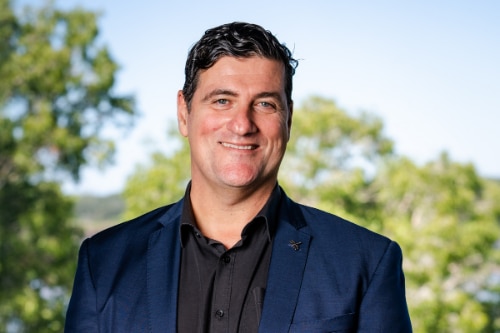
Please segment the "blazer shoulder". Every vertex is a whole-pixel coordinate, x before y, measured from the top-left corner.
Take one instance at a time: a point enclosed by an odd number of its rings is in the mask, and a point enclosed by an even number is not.
[[[336,244],[334,248],[349,251],[356,249],[356,253],[364,253],[370,256],[381,256],[389,249],[391,244],[398,245],[386,236],[371,230],[365,227],[331,213],[312,207],[290,201],[292,206],[288,209],[292,211],[295,219],[303,219],[303,222],[296,222],[296,224],[303,224],[302,230],[311,234],[314,243],[325,248],[325,251],[330,252],[326,249],[333,249],[332,244]]]

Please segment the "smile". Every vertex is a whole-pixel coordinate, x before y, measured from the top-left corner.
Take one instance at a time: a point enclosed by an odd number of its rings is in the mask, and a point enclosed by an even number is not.
[[[229,148],[243,150],[251,150],[256,149],[256,146],[254,145],[238,145],[224,142],[220,142],[222,146]]]

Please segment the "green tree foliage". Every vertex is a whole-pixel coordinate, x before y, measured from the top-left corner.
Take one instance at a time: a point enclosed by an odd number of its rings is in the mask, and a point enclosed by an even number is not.
[[[172,127],[168,133],[170,143],[178,144],[178,148],[167,156],[159,152],[153,153],[151,164],[147,166],[138,166],[133,175],[129,178],[124,191],[124,197],[126,205],[125,219],[129,219],[140,215],[150,210],[179,200],[183,195],[190,177],[189,159],[190,155],[189,146],[187,140],[178,133],[175,127]]]
[[[415,332],[475,332],[491,333],[500,331],[499,313],[500,309],[500,252],[498,247],[500,214],[500,183],[479,177],[473,165],[454,162],[445,154],[423,166],[418,166],[408,158],[399,156],[393,152],[393,142],[384,135],[382,120],[365,113],[355,116],[349,115],[331,100],[312,96],[294,111],[291,141],[280,172],[280,183],[291,197],[301,202],[322,208],[386,235],[397,241],[403,247],[408,301]],[[182,141],[181,148],[170,155],[154,154],[152,165],[139,168],[131,178],[124,195],[130,207],[128,217],[141,214],[152,208],[181,198],[188,178],[189,152],[186,141]],[[179,139],[175,134],[170,133],[170,139]]]
[[[371,221],[371,229],[379,229],[379,220],[373,215],[377,213],[375,207],[375,194],[370,186],[376,167],[383,158],[393,155],[393,142],[383,134],[383,122],[372,114],[362,113],[357,117],[350,116],[331,100],[313,96],[307,100],[294,112],[291,137],[281,170],[280,183],[297,201],[330,211],[351,219],[363,217],[367,221]]]
[[[492,327],[494,319],[485,307],[495,308],[495,304],[487,304],[496,298],[496,307],[500,306],[498,289],[491,281],[500,278],[498,270],[500,265],[498,248],[494,247],[500,236],[498,221],[498,203],[492,195],[486,191],[486,187],[494,185],[479,176],[472,165],[452,162],[445,153],[437,159],[420,168],[406,158],[397,159],[387,163],[377,176],[375,186],[378,190],[378,198],[384,220],[384,232],[401,242],[405,257],[405,269],[407,280],[408,297],[417,332],[497,332],[493,330],[488,330],[488,326]]]
[[[97,14],[81,9],[62,11],[49,2],[39,9],[27,8],[18,14],[9,0],[0,0],[0,255],[0,331],[15,332],[58,332],[62,330],[65,308],[73,277],[81,231],[70,223],[73,202],[63,195],[60,188],[60,181],[71,177],[77,180],[82,166],[91,163],[106,163],[113,152],[112,142],[101,138],[101,129],[112,120],[123,124],[133,113],[134,106],[131,97],[112,94],[117,66],[106,47],[97,45]]]

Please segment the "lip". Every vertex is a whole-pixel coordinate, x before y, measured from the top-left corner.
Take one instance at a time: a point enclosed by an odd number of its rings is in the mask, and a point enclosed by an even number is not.
[[[219,142],[223,147],[233,149],[245,151],[249,151],[257,149],[258,146],[254,144],[238,144],[226,142]]]

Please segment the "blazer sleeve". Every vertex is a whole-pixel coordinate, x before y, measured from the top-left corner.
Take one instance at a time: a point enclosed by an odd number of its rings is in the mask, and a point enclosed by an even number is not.
[[[395,333],[405,333],[412,332],[412,328],[407,306],[405,292],[405,284],[404,275],[402,269],[402,251],[397,243],[391,242],[387,248],[378,265],[362,300],[359,313],[358,333],[390,332]]]
[[[64,333],[78,333],[99,332],[96,305],[96,292],[92,278],[89,264],[88,245],[89,240],[88,239],[83,242],[79,252],[78,264],[74,282],[73,289],[66,316],[65,329]]]

